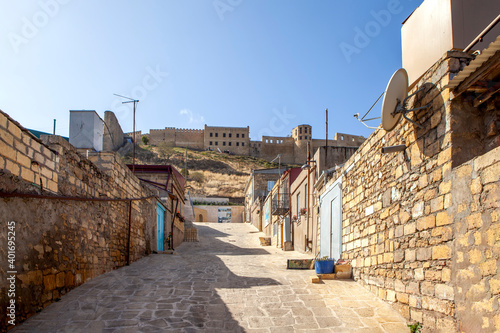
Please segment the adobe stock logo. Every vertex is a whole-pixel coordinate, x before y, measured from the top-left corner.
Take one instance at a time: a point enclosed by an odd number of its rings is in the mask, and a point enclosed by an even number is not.
[[[285,106],[282,111],[275,109],[271,110],[274,116],[270,117],[269,126],[260,130],[258,136],[259,140],[263,136],[275,136],[286,128],[286,125],[289,125],[292,119],[296,118],[295,114],[288,113]]]
[[[344,42],[340,43],[339,46],[347,62],[350,63],[353,55],[361,53],[361,50],[367,47],[370,43],[372,39],[377,37],[381,32],[383,28],[389,25],[392,19],[393,15],[400,14],[403,8],[399,0],[390,0],[387,5],[387,9],[383,9],[377,12],[371,9],[370,14],[374,19],[365,24],[364,28],[362,29],[357,26],[354,28],[355,34],[352,44]]]
[[[40,10],[36,11],[30,19],[26,17],[21,17],[22,24],[20,34],[12,32],[9,32],[8,37],[10,43],[15,53],[19,53],[21,45],[30,43],[28,42],[36,37],[40,31],[42,29],[48,25],[51,19],[58,15],[61,5],[65,5],[72,0],[47,0],[45,1],[39,1]]]
[[[224,20],[224,16],[226,12],[233,12],[235,8],[239,6],[244,1],[242,0],[214,0],[213,3],[214,8],[218,15],[220,20],[222,21]]]

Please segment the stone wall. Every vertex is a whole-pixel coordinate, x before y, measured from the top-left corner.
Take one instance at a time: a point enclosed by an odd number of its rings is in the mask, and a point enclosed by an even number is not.
[[[218,223],[218,208],[227,208],[231,209],[231,223],[243,223],[243,218],[244,206],[232,206],[226,205],[228,206],[205,205],[195,205],[195,214],[197,209],[206,211],[206,216],[204,215],[205,220],[203,221],[205,222]]]
[[[498,203],[498,162],[491,160],[498,149],[478,158],[486,163],[479,168],[473,159],[474,150],[464,143],[464,137],[470,134],[471,118],[478,117],[473,123],[486,125],[489,114],[473,112],[468,100],[451,96],[446,86],[452,73],[458,71],[460,62],[469,56],[459,52],[449,52],[426,73],[416,87],[424,86],[426,90],[410,100],[409,107],[432,103],[428,110],[409,114],[409,118],[424,126],[420,129],[403,118],[391,133],[381,130],[374,132],[331,180],[330,185],[343,173],[342,194],[342,257],[352,260],[354,278],[381,298],[391,303],[407,320],[424,323],[424,331],[453,332],[463,328],[462,316],[478,316],[476,321],[493,331],[494,313],[498,308],[498,291],[495,286],[498,270],[494,254],[498,249],[497,224],[498,220],[494,202]],[[381,147],[406,144],[406,152],[381,154]],[[492,146],[479,145],[475,157],[491,150]],[[464,298],[470,297],[470,303],[463,303]],[[481,131],[486,132],[484,127],[478,126]],[[470,248],[476,242],[477,248]]]
[[[105,111],[104,116],[103,141],[103,151],[115,151],[122,147],[124,143],[124,134],[122,129],[114,113],[110,111]],[[142,139],[140,136],[138,140]]]
[[[151,194],[118,158],[102,160],[100,167],[78,154],[75,148],[59,136],[43,136],[43,142],[35,138],[5,114],[0,112],[0,188],[3,193],[26,193],[36,195],[57,195],[58,199],[13,197],[0,199],[0,214],[3,226],[10,221],[15,221],[16,243],[16,319],[17,323],[55,301],[71,289],[101,274],[126,264],[127,252],[129,201],[95,201],[69,200],[62,197],[108,198],[114,199],[147,197]],[[132,201],[130,261],[135,261],[151,252],[155,248],[156,198]],[[0,270],[1,291],[0,306],[4,309],[8,301],[6,289],[6,271],[3,266]],[[0,233],[0,255],[6,258],[6,230]],[[1,327],[6,327],[5,317],[2,317]]]
[[[443,226],[445,233],[453,233],[455,239],[451,259],[451,270],[452,274],[448,277],[454,288],[453,292],[456,305],[456,315],[459,329],[466,332],[483,331],[500,331],[500,317],[498,300],[500,293],[500,187],[499,181],[500,173],[500,147],[497,148],[454,169],[451,174],[451,180],[453,225]]]

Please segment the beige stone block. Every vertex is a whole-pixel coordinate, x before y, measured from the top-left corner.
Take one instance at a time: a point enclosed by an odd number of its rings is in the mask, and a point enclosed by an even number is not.
[[[437,318],[436,323],[436,327],[439,332],[457,332],[457,329],[455,321],[450,317],[445,317],[443,318]]]
[[[405,262],[411,262],[415,261],[416,257],[416,250],[414,249],[406,249],[405,252]]]
[[[432,182],[437,182],[441,180],[442,178],[442,168],[439,168],[434,171],[433,170],[432,177]]]
[[[9,132],[16,138],[20,140],[22,139],[21,134],[22,133],[20,128],[11,121],[9,119],[8,122],[7,127]]]
[[[437,245],[439,246],[434,246],[432,249],[432,259],[436,260],[437,259],[447,259],[451,258],[452,249],[451,248],[449,245]]]
[[[452,300],[454,300],[454,288],[451,286],[444,284],[436,284],[435,287],[435,296],[441,299]]]
[[[436,328],[436,320],[435,315],[434,315],[430,313],[424,313],[423,316],[423,325],[429,332],[433,332],[431,331]]]
[[[498,182],[500,179],[500,163],[497,163],[493,165],[486,168],[482,171],[480,175],[482,184],[487,184],[493,182]]]
[[[439,192],[441,195],[449,193],[451,190],[451,180],[449,181],[443,181],[439,186]]]
[[[472,166],[469,164],[464,164],[457,168],[456,167],[455,173],[458,178],[471,177],[472,171]]]
[[[13,147],[6,145],[2,145],[2,149],[0,150],[0,154],[6,158],[10,159],[10,160],[14,161],[16,160],[17,152]]]
[[[432,228],[435,226],[435,222],[436,218],[434,215],[430,215],[420,218],[417,222],[416,227],[418,231],[426,230],[427,229]]]
[[[440,280],[441,278],[441,271],[431,270],[426,270],[425,273],[425,280]]]
[[[409,295],[405,293],[400,293],[399,291],[396,295],[397,301],[404,304],[409,304]]]
[[[401,210],[399,214],[399,217],[401,224],[405,224],[410,220],[411,216],[410,214],[403,210]]]
[[[18,151],[16,155],[16,162],[25,167],[29,169],[31,169],[31,159],[29,158],[25,155]]]
[[[384,253],[384,263],[388,263],[393,262],[393,253]]]
[[[480,268],[482,276],[494,275],[497,271],[497,260],[495,259],[490,259],[480,264]]]
[[[0,113],[0,126],[4,128],[5,129],[7,128],[7,124],[8,118],[4,115]]]
[[[54,290],[56,285],[55,283],[56,281],[54,273],[43,277],[43,283],[45,292],[46,291],[50,291]]]
[[[425,261],[431,259],[432,253],[432,252],[431,248],[417,248],[416,255],[417,260],[420,261]]]
[[[442,165],[450,161],[451,161],[452,154],[452,150],[451,147],[439,153],[438,158],[438,166]],[[470,176],[470,171],[469,174]]]
[[[57,274],[55,278],[56,280],[56,287],[59,288],[64,287],[65,283],[65,273],[63,272],[61,272]]]
[[[21,167],[16,163],[8,159],[6,159],[5,162],[5,169],[11,173],[16,176],[20,176],[20,169]]]
[[[447,282],[451,281],[451,269],[446,267],[444,267],[441,272],[441,279],[443,282]]]
[[[431,212],[433,213],[444,209],[444,198],[443,196],[439,196],[439,197],[432,199],[430,203]]]
[[[423,268],[418,268],[414,270],[414,276],[415,280],[420,281],[424,280],[425,276],[424,278],[424,272]]]
[[[475,264],[476,264],[480,263],[483,259],[483,252],[476,248],[474,248],[468,251],[468,255],[470,263]]]
[[[491,293],[494,295],[496,295],[500,294],[500,276],[497,275],[496,277],[490,279],[489,284]]]
[[[414,222],[410,222],[412,223],[406,223],[404,226],[404,235],[407,235],[414,234],[416,230],[416,223]]]
[[[470,187],[471,192],[473,195],[476,194],[480,194],[482,190],[482,187],[481,180],[478,176],[477,178],[473,179],[472,180]]]
[[[34,182],[35,180],[35,173],[29,169],[24,167],[21,167],[21,177],[25,180],[29,182]]]
[[[5,142],[7,146],[13,146],[14,144],[14,139],[12,135],[8,132],[3,130],[0,130],[0,138]],[[2,145],[3,147],[3,144]]]
[[[483,224],[482,217],[480,212],[477,212],[470,215],[466,218],[467,228],[468,230],[481,227]]]
[[[453,220],[452,221],[452,216],[451,216],[446,212],[438,212],[436,216],[436,226],[441,226],[451,224]]]
[[[386,294],[387,296],[387,301],[391,302],[395,302],[396,300],[396,292],[393,290],[388,289]]]

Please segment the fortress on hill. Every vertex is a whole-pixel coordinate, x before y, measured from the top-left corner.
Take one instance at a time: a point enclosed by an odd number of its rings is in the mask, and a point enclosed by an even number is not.
[[[184,147],[202,150],[214,150],[227,151],[235,154],[251,156],[271,161],[279,154],[281,154],[281,162],[288,164],[300,164],[307,160],[307,147],[309,142],[312,157],[317,149],[325,146],[325,139],[312,139],[312,126],[304,124],[293,128],[291,136],[286,137],[270,136],[262,136],[261,141],[251,141],[249,135],[249,127],[217,127],[205,125],[204,129],[184,129],[169,127],[162,129],[151,129],[149,134],[136,133],[138,140],[143,136],[148,137],[150,144],[156,145],[164,143],[177,147]],[[365,141],[365,137],[340,133],[336,133],[333,140],[328,140],[328,147],[358,147]]]

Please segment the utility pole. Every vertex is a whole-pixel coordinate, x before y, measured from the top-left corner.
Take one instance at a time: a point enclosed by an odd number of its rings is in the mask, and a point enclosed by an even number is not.
[[[328,145],[328,110],[327,108],[325,109],[326,115],[326,130],[325,147],[325,170],[326,168],[327,163],[328,149],[327,151]]]
[[[135,153],[136,139],[135,120],[136,106],[139,101],[128,97],[116,94],[113,95],[123,98],[127,99],[130,101],[122,102],[122,104],[133,103],[134,103],[133,106],[133,159],[132,170],[134,174],[135,172]]]
[[[53,128],[53,135],[57,134],[56,133],[56,119],[54,119]]]

